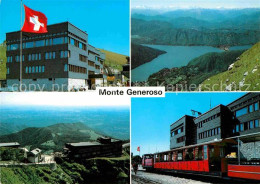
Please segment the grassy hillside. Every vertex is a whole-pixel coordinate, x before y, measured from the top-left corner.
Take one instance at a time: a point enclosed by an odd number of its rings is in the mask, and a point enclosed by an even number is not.
[[[155,58],[162,54],[166,53],[167,52],[156,49],[132,43],[131,46],[131,58],[132,56],[131,63],[131,69],[133,69],[143,64],[151,61]]]
[[[6,46],[4,46],[5,44],[4,45],[0,45],[0,80],[6,79]]]
[[[159,84],[170,85],[180,85],[184,86],[188,84],[189,85],[195,85],[197,86],[206,79],[210,77],[219,73],[227,70],[229,65],[239,56],[245,51],[242,50],[235,51],[231,51],[219,53],[208,53],[198,57],[190,61],[188,65],[180,68],[164,69],[150,76],[148,80],[150,86],[155,86],[159,81]],[[194,86],[193,89],[179,89],[182,90],[195,90]]]
[[[25,146],[31,149],[38,148],[42,149],[44,151],[62,151],[65,143],[72,142],[93,141],[102,135],[95,132],[82,123],[64,123],[56,124],[51,126],[38,128],[34,127],[27,128],[20,131],[16,133],[0,136],[0,142],[20,142],[21,146]]]
[[[232,69],[214,76],[206,80],[202,83],[202,87],[201,90],[206,91],[218,90],[219,91],[231,91],[240,90],[255,91],[259,91],[260,89],[260,42],[256,44],[250,49],[245,52],[240,56],[240,60],[234,62],[234,65]]]
[[[125,55],[120,54],[109,51],[102,49],[98,49],[101,51],[105,53],[106,57],[105,61],[105,65],[115,69],[120,69],[118,70],[122,71],[122,65],[126,64],[127,62],[127,56]]]

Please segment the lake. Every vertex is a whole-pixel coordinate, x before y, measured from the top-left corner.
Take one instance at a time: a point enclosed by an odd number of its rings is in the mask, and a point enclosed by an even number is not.
[[[150,62],[144,64],[136,68],[131,71],[131,76],[132,82],[142,81],[146,81],[150,75],[159,71],[164,68],[169,68],[186,66],[189,62],[190,61],[195,58],[210,52],[224,52],[224,51],[218,48],[207,46],[178,46],[156,45],[148,45],[144,44],[142,45],[161,50],[168,52],[166,53],[161,55],[154,59]],[[249,45],[245,45],[247,46],[236,46],[228,48],[231,50],[240,50],[247,49],[253,46]]]

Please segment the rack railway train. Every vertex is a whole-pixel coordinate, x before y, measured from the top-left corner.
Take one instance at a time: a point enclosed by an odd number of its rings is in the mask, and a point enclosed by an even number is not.
[[[239,140],[235,139],[226,139],[222,140],[217,140],[205,143],[182,147],[163,152],[152,154],[146,154],[142,156],[142,167],[148,171],[159,171],[179,173],[184,173],[222,177],[239,178],[255,180],[260,180],[260,159],[252,158],[248,160],[244,158],[240,158],[240,153],[236,150],[239,150]],[[249,140],[248,138],[243,140]]]

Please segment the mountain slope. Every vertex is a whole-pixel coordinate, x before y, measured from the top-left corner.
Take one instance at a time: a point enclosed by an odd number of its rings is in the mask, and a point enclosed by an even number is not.
[[[47,127],[39,128],[32,127],[24,129],[16,133],[8,134],[9,135],[0,136],[0,142],[19,142],[23,146],[30,147],[31,150],[37,147],[45,151],[51,151],[49,150],[57,151],[61,151],[63,148],[65,143],[70,142],[95,141],[94,140],[103,135],[98,134],[89,128],[85,125],[81,123],[63,123],[57,124]]]
[[[164,69],[150,76],[148,80],[150,86],[155,86],[159,81],[159,84],[164,84],[165,86],[170,85],[180,85],[184,86],[189,85],[194,85],[198,86],[202,82],[209,77],[221,72],[226,71],[228,67],[232,62],[234,60],[244,52],[243,50],[239,50],[235,51],[231,51],[219,53],[208,53],[198,57],[190,61],[188,65],[180,68]],[[181,90],[195,90],[194,86],[193,89],[178,89]]]
[[[155,58],[162,54],[166,53],[167,52],[156,49],[140,45],[136,44],[131,44],[131,57],[132,55],[131,64],[131,69],[133,69],[143,64],[151,61]]]
[[[0,123],[0,136],[9,134],[17,132],[27,127],[26,125],[17,124],[9,123]]]
[[[256,91],[260,91],[260,42],[258,42],[258,43],[248,50],[241,55],[239,60],[235,62],[233,67],[232,69],[214,76],[206,80],[202,83],[202,87],[201,90],[206,91],[218,90],[221,91],[233,91],[237,90]]]
[[[0,47],[0,80],[2,80],[6,79],[6,49],[5,42],[1,44]]]
[[[146,21],[132,18],[132,29],[131,34],[133,35],[132,40],[134,43],[145,44],[168,45],[182,45],[187,46],[198,45],[213,46],[218,47],[222,45],[234,46],[239,45],[249,45],[257,43],[260,39],[260,30],[246,30],[242,28],[236,30],[230,29],[211,29],[209,28],[195,29],[191,27],[189,28],[174,28],[172,24],[168,22],[162,21]]]
[[[128,56],[116,53],[102,49],[98,49],[102,52],[105,53],[106,57],[105,61],[105,65],[106,65],[115,69],[119,69],[121,72],[122,68],[122,64],[123,65],[127,63],[127,58]]]

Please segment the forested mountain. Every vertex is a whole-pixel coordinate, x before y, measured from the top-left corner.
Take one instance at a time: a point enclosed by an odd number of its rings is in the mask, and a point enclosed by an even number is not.
[[[37,128],[35,127],[26,128],[16,133],[0,136],[0,143],[7,142],[19,142],[23,146],[30,147],[30,149],[39,148],[45,151],[51,151],[49,150],[58,151],[62,151],[65,143],[72,142],[77,142],[92,141],[103,135],[101,135],[95,132],[82,123],[60,123],[62,124],[57,124],[46,127]]]
[[[236,45],[248,45],[257,43],[260,39],[260,9],[223,10],[201,9],[191,9],[189,10],[177,10],[164,13],[150,14],[140,12],[132,15],[132,41],[136,43],[148,44],[175,45],[204,45],[217,47],[223,45],[233,46]]]
[[[160,51],[162,50],[155,49],[148,47],[136,44],[132,44],[131,47],[131,53],[132,57],[131,64],[131,69],[133,69],[143,64],[151,61],[155,58],[162,54],[167,53],[164,51]]]

